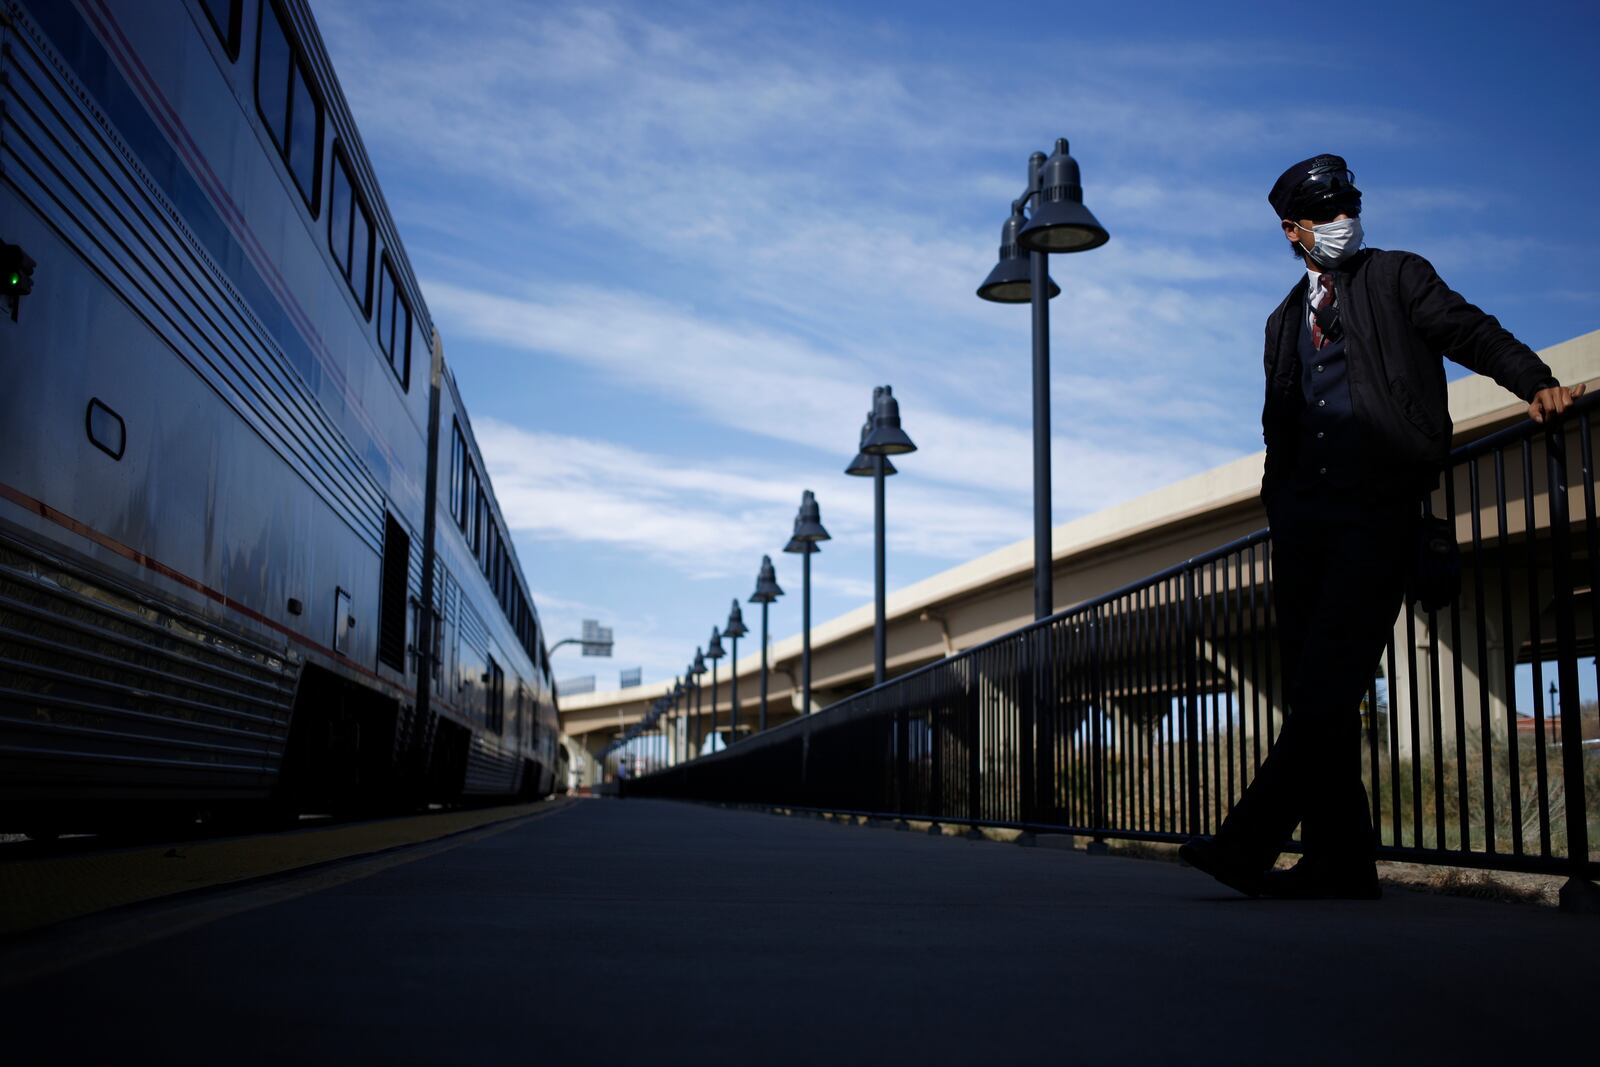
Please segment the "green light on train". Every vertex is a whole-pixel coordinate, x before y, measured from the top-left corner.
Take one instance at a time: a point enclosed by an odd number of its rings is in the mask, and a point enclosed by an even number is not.
[[[33,273],[37,263],[18,246],[0,240],[0,278],[5,279],[3,291],[15,299],[27,295],[32,291],[34,279]]]

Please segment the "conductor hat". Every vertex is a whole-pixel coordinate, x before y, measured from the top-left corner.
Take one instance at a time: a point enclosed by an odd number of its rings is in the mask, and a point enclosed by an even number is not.
[[[1336,154],[1321,154],[1294,164],[1278,178],[1268,195],[1269,202],[1280,219],[1322,218],[1344,213],[1359,215],[1361,194],[1344,159]]]

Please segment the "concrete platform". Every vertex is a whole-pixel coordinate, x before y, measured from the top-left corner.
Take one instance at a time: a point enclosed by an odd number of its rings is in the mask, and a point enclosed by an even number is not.
[[[346,867],[74,921],[0,950],[9,1064],[149,1060],[176,1062],[902,1063],[953,1064],[996,1060],[1369,1063],[1469,1062],[1595,1052],[1592,1011],[1600,922],[1533,907],[1393,892],[1380,903],[1247,901],[1176,865],[660,802],[588,800],[551,814]]]

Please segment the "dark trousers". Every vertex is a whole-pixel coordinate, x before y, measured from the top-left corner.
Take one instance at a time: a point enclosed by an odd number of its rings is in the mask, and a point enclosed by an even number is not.
[[[1370,687],[1402,602],[1406,562],[1413,543],[1415,503],[1356,492],[1302,492],[1290,487],[1267,500],[1272,542],[1273,591],[1288,713],[1279,736],[1248,789],[1218,831],[1217,842],[1243,862],[1261,870],[1270,865],[1299,824],[1305,856],[1338,865],[1371,864],[1374,847],[1367,794],[1361,778],[1360,702]]]

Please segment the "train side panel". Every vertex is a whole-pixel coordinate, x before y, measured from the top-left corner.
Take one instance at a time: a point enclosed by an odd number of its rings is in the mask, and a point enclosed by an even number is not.
[[[133,800],[172,802],[258,800],[290,788],[301,798],[545,794],[556,788],[558,724],[542,629],[418,287],[304,0],[243,0],[231,41],[206,12],[230,7],[196,0],[3,0],[0,103],[0,236],[37,260],[34,292],[0,326],[0,427],[0,822],[37,821],[41,813]],[[484,552],[452,514],[451,430],[464,425],[498,551]],[[429,457],[439,464],[435,581],[423,591]],[[287,77],[287,118],[270,120],[260,79]],[[430,455],[430,382],[444,382],[443,425]],[[432,607],[440,632],[433,648],[418,648]],[[423,672],[432,686],[430,714],[421,715]]]
[[[420,593],[423,373],[407,389],[375,353],[368,325],[334,285],[317,221],[286,195],[279,160],[264,152],[232,78],[196,31],[190,6],[47,2],[8,8],[4,134],[0,154],[0,235],[37,259],[36,286],[13,321],[0,322],[0,361],[9,379],[0,401],[7,446],[0,454],[0,659],[0,803],[103,796],[262,796],[272,786],[287,744],[291,695],[308,662],[405,707],[413,694],[410,664],[384,663],[378,653],[385,547],[403,554],[404,593]]]

